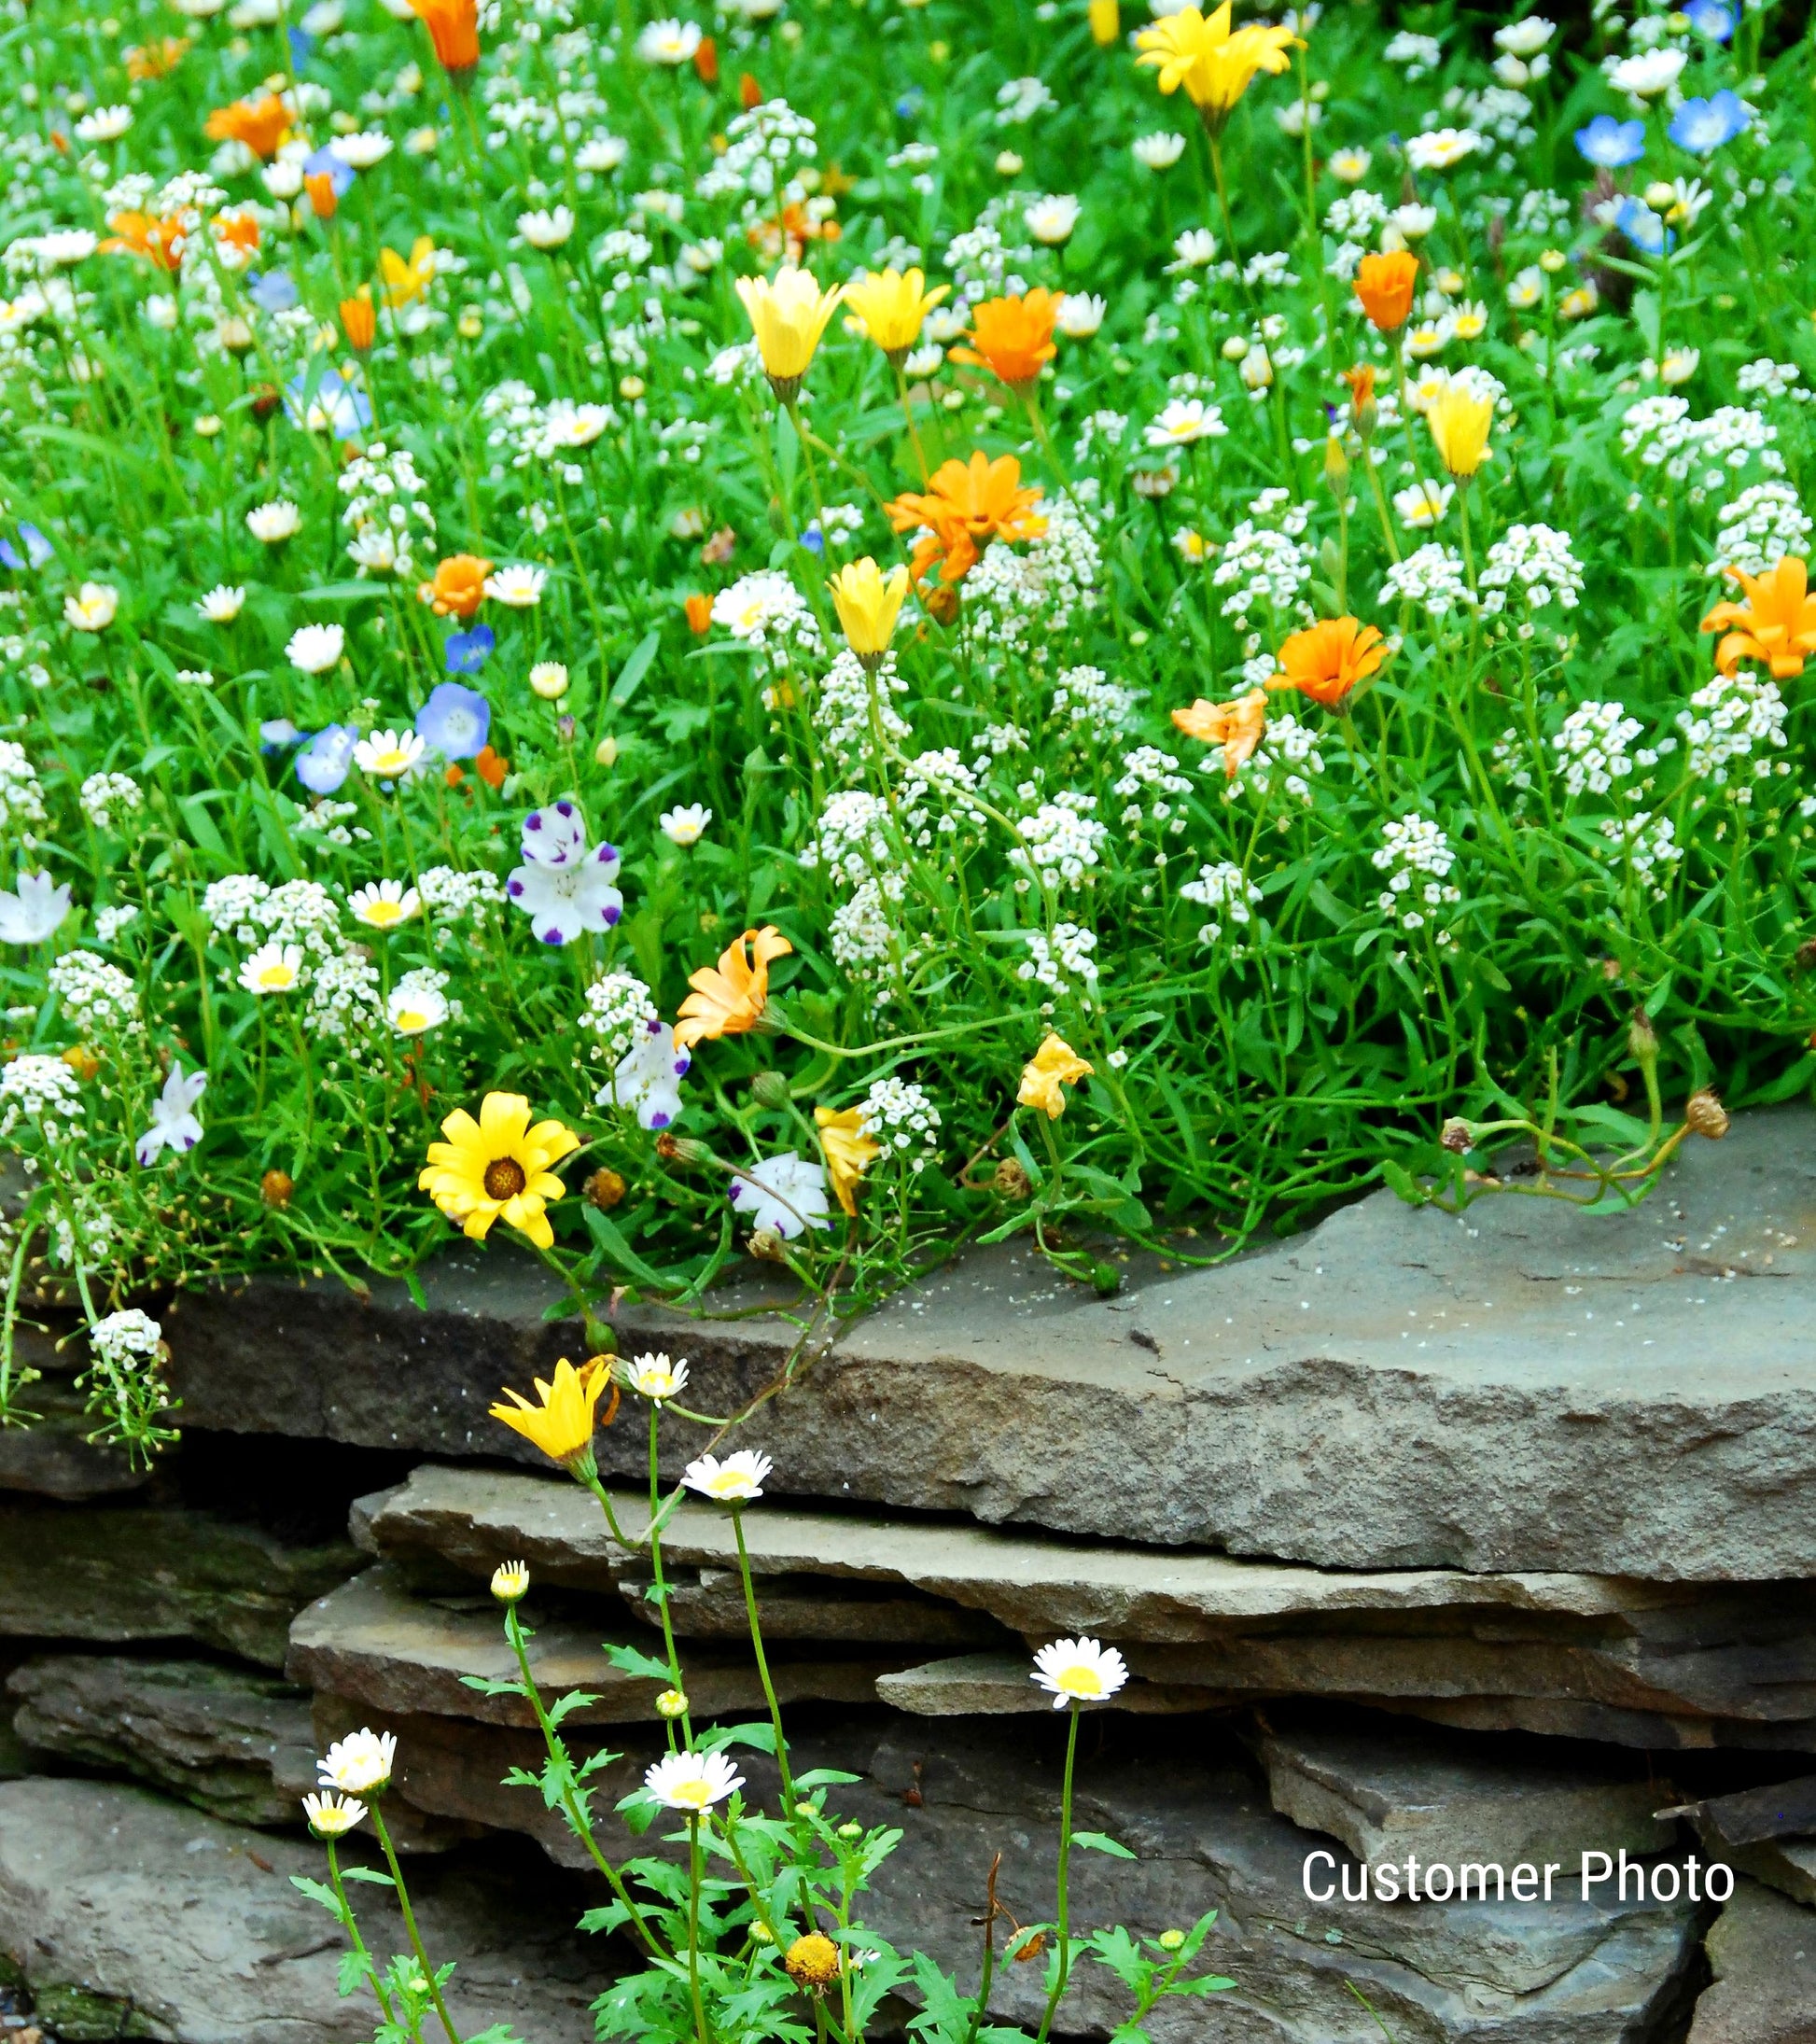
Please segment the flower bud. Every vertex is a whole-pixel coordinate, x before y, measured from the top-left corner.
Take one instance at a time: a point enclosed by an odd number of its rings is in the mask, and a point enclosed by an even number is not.
[[[1176,1928],[1170,1928],[1159,1935],[1157,1941],[1163,1950],[1171,1953],[1179,1951],[1185,1943],[1185,1933]]]
[[[999,1160],[992,1176],[992,1189],[1000,1197],[1013,1199],[1026,1199],[1031,1195],[1032,1184],[1027,1170],[1018,1160],[1012,1157]]]
[[[774,1229],[760,1228],[753,1231],[747,1242],[748,1253],[757,1259],[779,1263],[787,1262],[783,1239]]]
[[[1440,1139],[1441,1147],[1451,1154],[1464,1155],[1474,1146],[1474,1133],[1472,1123],[1460,1117],[1449,1117],[1443,1125]]]
[[[1677,203],[1677,194],[1672,184],[1664,180],[1655,180],[1647,186],[1644,194],[1644,202],[1649,208],[1659,213],[1669,212]]]
[[[261,1202],[271,1209],[281,1209],[287,1206],[295,1191],[294,1181],[285,1172],[276,1169],[267,1169],[261,1178],[259,1189]]]
[[[513,1604],[526,1594],[530,1579],[526,1562],[514,1561],[501,1564],[495,1571],[491,1579],[491,1592],[501,1603]]]
[[[1339,435],[1333,431],[1327,437],[1324,454],[1323,479],[1333,497],[1340,504],[1348,498],[1350,470],[1349,464]]]
[[[752,1078],[750,1088],[752,1095],[761,1106],[774,1110],[787,1110],[791,1103],[791,1094],[788,1080],[783,1074],[774,1071],[763,1071]]]
[[[822,1934],[814,1932],[797,1939],[789,1947],[784,1960],[785,1969],[796,1985],[811,1992],[821,1992],[838,1978],[840,1967],[840,1958],[837,1947]]]
[[[1684,1106],[1684,1123],[1691,1131],[1709,1140],[1719,1140],[1726,1135],[1730,1125],[1728,1115],[1712,1089],[1702,1088],[1689,1098]]]
[[[610,1169],[602,1167],[594,1171],[584,1181],[581,1193],[587,1203],[603,1211],[608,1211],[622,1203],[626,1192],[625,1183],[622,1175]]]
[[[713,1153],[709,1145],[698,1140],[664,1133],[658,1136],[655,1146],[657,1156],[686,1169],[713,1162]]]
[[[656,1700],[656,1707],[660,1715],[666,1720],[676,1720],[687,1715],[690,1708],[689,1699],[683,1691],[671,1687],[660,1693]]]
[[[1629,1055],[1644,1068],[1655,1064],[1658,1053],[1658,1041],[1650,1017],[1644,1009],[1637,1009],[1629,1026],[1627,1046]]]

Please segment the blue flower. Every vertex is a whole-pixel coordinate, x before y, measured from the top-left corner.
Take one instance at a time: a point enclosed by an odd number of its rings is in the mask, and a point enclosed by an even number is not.
[[[293,70],[300,72],[305,67],[314,49],[314,37],[299,27],[291,26],[287,31]]]
[[[31,523],[22,521],[18,527],[19,536],[24,546],[23,554],[9,539],[0,539],[0,563],[15,570],[39,567],[54,556],[54,548],[42,530]]]
[[[298,742],[305,735],[290,719],[266,720],[259,724],[260,748],[268,754],[274,754]]]
[[[356,726],[345,724],[330,724],[314,735],[297,755],[295,764],[298,779],[314,794],[328,795],[337,791],[345,780],[353,763],[354,752],[359,735]]]
[[[355,441],[371,421],[371,407],[368,396],[350,379],[330,368],[312,388],[312,368],[299,371],[286,388],[286,411],[294,425],[310,429],[327,428],[342,441]]]
[[[1744,133],[1751,121],[1751,110],[1734,91],[1725,88],[1708,99],[1694,98],[1684,101],[1672,119],[1669,132],[1671,140],[1691,153],[1707,156]]]
[[[823,533],[817,521],[810,524],[802,535],[802,545],[807,551],[817,555],[823,555],[826,542]]]
[[[414,728],[426,745],[450,761],[477,757],[487,742],[491,711],[486,697],[452,680],[438,685],[416,716]],[[464,636],[471,640],[483,633],[489,642],[493,634],[483,625]]]
[[[450,674],[474,674],[480,672],[496,645],[496,635],[491,626],[482,623],[464,633],[455,633],[447,639],[444,650],[446,669]]]
[[[302,168],[305,176],[327,175],[330,180],[332,189],[337,199],[344,194],[353,185],[356,174],[351,166],[330,147],[325,147],[316,150],[304,161]]]
[[[267,313],[277,314],[292,309],[300,302],[299,287],[294,278],[287,271],[279,270],[261,274],[256,272],[248,273],[247,294]]]
[[[1586,126],[1574,133],[1575,146],[1586,160],[1598,167],[1612,170],[1636,162],[1644,153],[1644,123],[1637,119],[1622,122],[1606,113],[1597,115]]]
[[[1722,0],[1689,0],[1681,11],[1697,32],[1716,42],[1725,43],[1732,36],[1736,24],[1736,16],[1733,9]]]
[[[897,117],[904,121],[914,119],[920,111],[925,102],[925,91],[920,86],[913,86],[899,98],[895,105],[894,110]]]
[[[1648,206],[1630,197],[1622,197],[1613,210],[1613,223],[1637,249],[1653,256],[1662,255],[1674,238],[1669,235],[1661,219]]]

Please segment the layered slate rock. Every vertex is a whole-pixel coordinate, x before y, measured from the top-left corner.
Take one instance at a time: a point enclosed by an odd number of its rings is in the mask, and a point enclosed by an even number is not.
[[[30,1747],[80,1766],[127,1773],[230,1821],[258,1826],[293,1826],[299,1817],[294,1784],[313,1779],[314,1752],[309,1695],[292,1685],[245,1670],[201,1660],[143,1660],[113,1656],[39,1656],[14,1672],[5,1688],[15,1731]]]
[[[70,1502],[127,1493],[143,1488],[151,1478],[148,1468],[134,1465],[123,1449],[95,1445],[85,1437],[96,1428],[82,1398],[66,1383],[48,1378],[31,1386],[24,1401],[35,1416],[31,1425],[0,1428],[0,1492],[18,1491]]]
[[[0,1946],[23,1968],[41,2009],[85,2008],[91,2023],[111,2016],[119,2035],[167,2039],[174,2044],[366,2044],[378,2014],[369,1996],[340,1997],[336,1977],[344,1940],[337,1924],[291,1885],[291,1875],[322,1879],[320,1848],[244,1831],[134,1787],[42,1778],[0,1785]],[[494,1841],[482,1855],[412,1869],[411,1893],[430,1954],[459,1960],[449,2000],[463,2036],[504,2021],[536,2044],[594,2044],[589,2003],[605,1981],[605,1953],[567,1930],[583,1903],[566,1883]],[[372,1948],[383,1953],[408,1949],[400,1922],[383,1889],[360,1884],[356,1902]]]
[[[1348,1570],[1573,1571],[1678,1581],[1767,1581],[1816,1575],[1816,1519],[1805,1503],[1816,1470],[1816,1351],[1802,1335],[1816,1305],[1816,1243],[1806,1239],[1816,1176],[1816,1118],[1800,1107],[1742,1116],[1725,1141],[1687,1143],[1656,1196],[1627,1214],[1589,1217],[1552,1201],[1488,1197],[1458,1218],[1375,1194],[1299,1238],[1214,1268],[1163,1274],[1104,1302],[1013,1248],[986,1253],[927,1279],[857,1324],[803,1337],[777,1315],[699,1322],[640,1307],[620,1317],[621,1343],[686,1353],[700,1410],[736,1412],[803,1350],[792,1384],[765,1407],[750,1436],[776,1457],[775,1491],[947,1510],[1081,1534],[1289,1559]],[[190,1424],[281,1432],[442,1454],[529,1456],[484,1414],[497,1389],[579,1350],[579,1327],[543,1321],[554,1294],[539,1266],[500,1249],[454,1252],[423,1280],[426,1312],[397,1284],[358,1296],[325,1284],[265,1284],[189,1299],[166,1330]],[[634,1475],[643,1449],[635,1428],[604,1435],[603,1463]],[[745,1309],[774,1296],[773,1281],[754,1277],[719,1303]],[[664,1430],[671,1468],[705,1437],[679,1422]]]
[[[272,1668],[283,1667],[290,1619],[303,1604],[352,1573],[360,1558],[346,1541],[295,1547],[261,1530],[199,1510],[97,1505],[67,1505],[0,1499],[0,1636],[105,1644],[187,1640]]]
[[[791,1640],[934,1639],[942,1608],[996,1632],[997,1654],[941,1654],[885,1680],[881,1694],[899,1708],[936,1716],[1039,1708],[1018,1642],[1083,1632],[1118,1644],[1134,1675],[1126,1706],[1174,1710],[1292,1695],[1348,1699],[1483,1729],[1522,1729],[1649,1748],[1816,1747],[1816,1612],[1795,1586],[1663,1584],[1565,1573],[1471,1575],[1454,1570],[1339,1572],[1218,1555],[1078,1541],[904,1515],[766,1504],[744,1520],[768,1633]],[[356,1511],[360,1541],[400,1569],[483,1580],[505,1556],[526,1559],[536,1581],[622,1597],[643,1616],[646,1562],[613,1542],[595,1501],[567,1480],[457,1465],[426,1465]],[[729,1637],[744,1627],[731,1521],[717,1507],[684,1501],[664,1531],[664,1560],[682,1583],[675,1603],[678,1628],[690,1637]],[[625,1491],[614,1501],[620,1527],[634,1539],[647,1523],[647,1504]]]
[[[1705,1946],[1715,1983],[1698,1999],[1687,2044],[1816,2044],[1816,1915],[1744,1879],[1709,1934]]]

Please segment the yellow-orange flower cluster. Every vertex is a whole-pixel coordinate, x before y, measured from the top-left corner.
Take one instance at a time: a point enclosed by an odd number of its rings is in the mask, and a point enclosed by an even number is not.
[[[1354,616],[1325,620],[1289,637],[1278,650],[1279,672],[1267,682],[1268,689],[1294,689],[1330,708],[1341,705],[1359,683],[1377,671],[1387,658],[1388,648],[1379,628],[1362,624]]]
[[[1042,493],[1038,485],[1023,486],[1018,460],[1006,455],[992,461],[980,450],[967,463],[950,459],[934,473],[925,493],[903,493],[889,505],[889,514],[898,534],[926,526],[927,533],[915,545],[910,566],[915,581],[919,584],[937,562],[942,582],[955,584],[974,566],[993,539],[1022,540],[1041,537],[1047,528],[1047,520],[1034,510]]]
[[[953,348],[949,353],[954,360],[989,369],[999,380],[1019,392],[1032,387],[1044,367],[1057,354],[1054,337],[1060,299],[1046,288],[1036,288],[1020,297],[1006,297],[982,301],[972,311],[972,326],[967,336],[972,346]]]
[[[1254,751],[1266,727],[1266,690],[1258,688],[1244,696],[1226,703],[1215,704],[1201,698],[1187,707],[1171,711],[1172,722],[1181,731],[1206,744],[1222,747],[1225,775],[1232,779]]]

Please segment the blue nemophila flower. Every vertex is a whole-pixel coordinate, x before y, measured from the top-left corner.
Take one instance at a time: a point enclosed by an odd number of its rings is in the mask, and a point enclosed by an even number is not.
[[[444,644],[445,669],[451,674],[476,674],[482,669],[496,645],[496,634],[490,626],[479,623],[468,632],[453,634]]]
[[[371,422],[371,403],[364,391],[336,370],[329,369],[311,390],[311,370],[299,371],[286,388],[285,401],[286,413],[293,424],[310,430],[328,430],[342,441],[356,440]]]
[[[0,538],[0,563],[14,570],[36,569],[53,557],[55,549],[40,528],[28,522],[21,522],[18,528],[19,537],[23,545],[23,553],[9,539]]]
[[[342,197],[355,182],[356,174],[352,166],[329,147],[317,149],[304,161],[302,167],[304,177],[328,176],[336,199]]]
[[[1681,10],[1694,30],[1713,41],[1726,43],[1734,33],[1737,18],[1733,8],[1723,0],[1690,0]]]
[[[1674,239],[1667,231],[1659,217],[1641,202],[1630,197],[1623,197],[1613,209],[1612,222],[1637,249],[1654,257],[1663,254]]]
[[[1638,119],[1621,121],[1606,113],[1597,115],[1585,128],[1576,131],[1573,138],[1580,154],[1597,167],[1613,170],[1636,162],[1644,153],[1644,124]]]
[[[283,718],[264,721],[259,724],[259,736],[262,749],[269,754],[273,754],[301,740],[306,735],[290,719]]]
[[[246,287],[248,295],[265,312],[276,314],[294,309],[300,301],[299,287],[290,273],[285,270],[275,270],[265,273],[248,272]]]
[[[485,696],[453,680],[437,685],[418,713],[413,727],[426,745],[449,761],[475,758],[487,743],[491,710]],[[481,625],[468,634],[457,635],[448,642],[448,665],[452,672],[476,672],[494,640],[490,628]],[[454,647],[462,641],[484,643],[469,666],[455,666]]]
[[[299,73],[305,67],[314,52],[315,38],[300,27],[291,26],[287,31],[292,68]]]
[[[359,735],[356,727],[349,724],[329,724],[312,737],[298,754],[294,764],[299,780],[314,794],[323,795],[334,794],[342,787],[351,769]]]
[[[1723,89],[1708,99],[1695,98],[1685,100],[1673,118],[1668,130],[1671,140],[1689,152],[1706,157],[1744,133],[1752,121],[1751,110],[1732,89]]]

